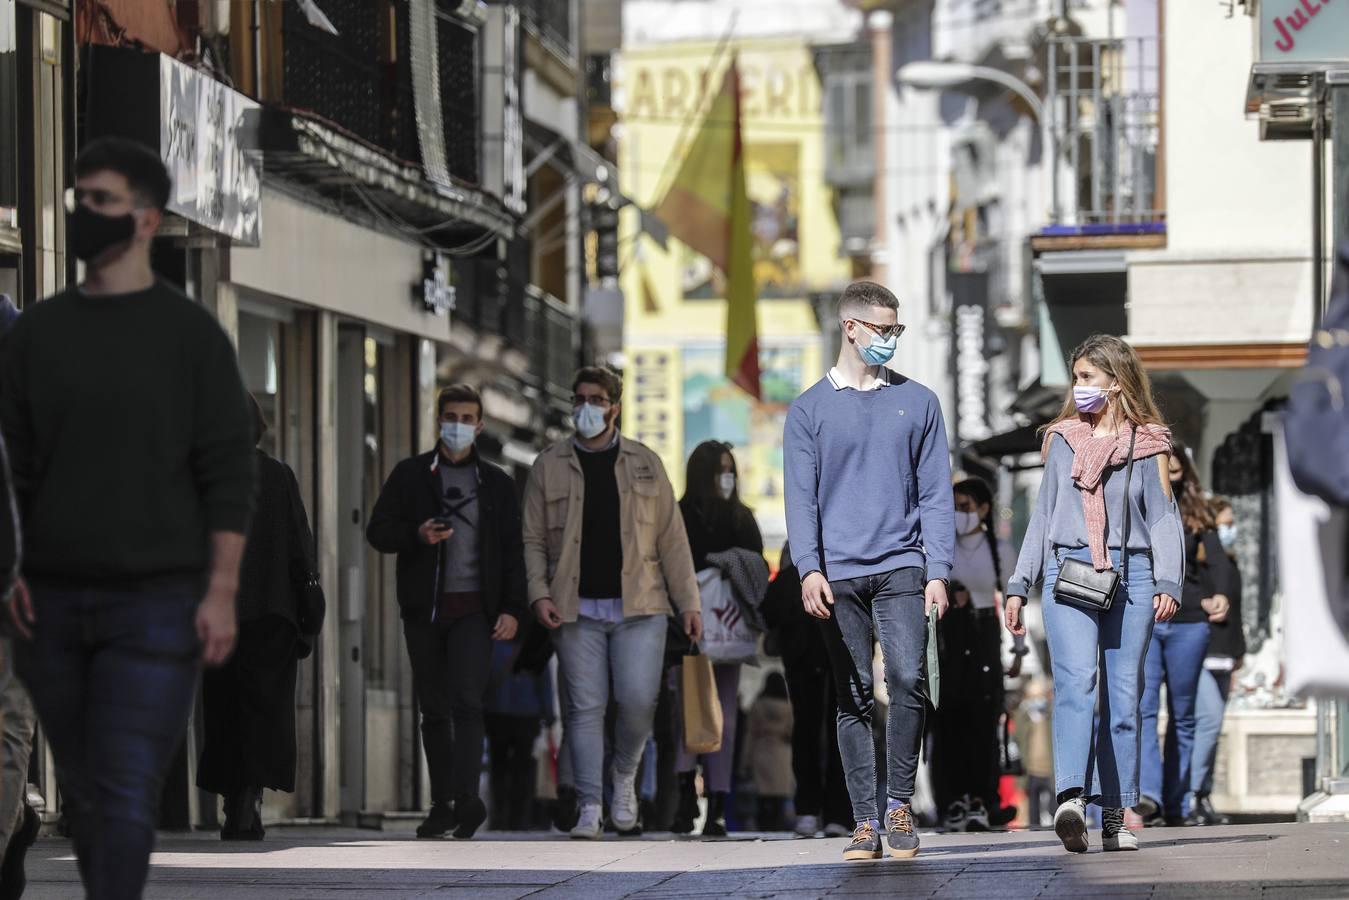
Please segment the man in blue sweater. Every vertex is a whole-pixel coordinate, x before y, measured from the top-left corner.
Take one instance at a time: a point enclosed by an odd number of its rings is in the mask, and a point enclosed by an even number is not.
[[[873,636],[880,641],[890,702],[887,725],[887,842],[891,856],[910,859],[920,850],[911,807],[926,704],[925,656],[928,613],[945,614],[955,532],[948,445],[939,401],[931,390],[887,368],[904,327],[898,323],[898,300],[887,288],[871,282],[855,282],[844,291],[838,309],[843,339],[836,367],[795,401],[786,419],[785,442],[787,526],[793,561],[801,573],[805,611],[821,619],[838,692],[838,741],[857,826],[845,860],[877,859],[882,856],[871,721],[874,706],[872,664]]]

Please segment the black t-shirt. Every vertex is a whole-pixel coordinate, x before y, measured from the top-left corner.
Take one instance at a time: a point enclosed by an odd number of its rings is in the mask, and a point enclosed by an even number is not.
[[[622,597],[622,571],[623,565],[620,518],[620,503],[616,472],[620,444],[616,443],[604,451],[590,452],[577,448],[577,454],[584,476],[585,486],[580,557],[579,596],[591,599],[613,599]]]

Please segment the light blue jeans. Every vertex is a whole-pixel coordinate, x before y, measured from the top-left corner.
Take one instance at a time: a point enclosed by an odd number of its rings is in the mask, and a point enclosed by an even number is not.
[[[1213,788],[1216,754],[1223,723],[1233,672],[1204,670],[1200,676],[1196,701],[1196,724],[1191,765],[1190,791],[1197,797],[1208,796]]]
[[[1055,601],[1052,593],[1062,558],[1069,556],[1090,562],[1088,548],[1072,551],[1057,547],[1047,563],[1044,578],[1044,621],[1050,652],[1054,685],[1053,736],[1056,793],[1079,787],[1104,808],[1132,807],[1139,802],[1141,731],[1140,700],[1144,683],[1144,664],[1154,625],[1154,583],[1150,554],[1130,552],[1122,586],[1110,610],[1102,614]],[[1120,566],[1119,550],[1111,550],[1113,565]]]
[[[611,692],[617,706],[612,757],[616,773],[635,774],[651,732],[657,703],[667,628],[667,615],[631,617],[615,624],[582,617],[559,628],[554,636],[560,664],[560,675],[566,687],[564,724],[574,780],[580,804],[601,804],[603,790],[604,734],[605,715]]]
[[[1156,625],[1145,664],[1145,686],[1141,704],[1144,737],[1141,778],[1142,794],[1161,804],[1166,815],[1173,818],[1185,815],[1185,801],[1191,787],[1192,753],[1196,738],[1196,699],[1210,634],[1208,622],[1164,622]],[[1162,684],[1166,685],[1169,726],[1164,737],[1158,734]]]

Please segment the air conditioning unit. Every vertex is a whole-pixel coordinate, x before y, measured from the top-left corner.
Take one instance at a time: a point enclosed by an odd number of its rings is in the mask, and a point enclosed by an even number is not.
[[[1245,105],[1246,117],[1258,117],[1260,140],[1305,140],[1312,138],[1317,99],[1323,88],[1323,72],[1299,64],[1257,63],[1252,68]]]

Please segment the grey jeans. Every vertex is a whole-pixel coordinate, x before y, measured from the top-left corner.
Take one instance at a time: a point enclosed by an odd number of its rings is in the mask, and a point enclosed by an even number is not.
[[[658,698],[668,619],[663,614],[628,618],[615,624],[582,617],[559,628],[554,637],[565,691],[564,722],[575,785],[581,805],[601,803],[603,786],[604,736],[605,715],[611,692],[617,706],[612,753],[614,771],[627,775],[637,771],[645,745],[650,737]]]
[[[0,741],[0,857],[4,851],[22,819],[24,800],[27,792],[29,765],[35,732],[36,718],[28,693],[14,673],[10,640],[4,639],[0,644],[0,720],[3,726],[3,737]]]

